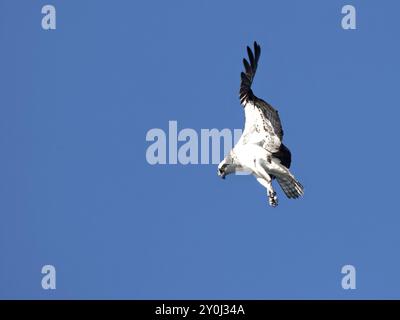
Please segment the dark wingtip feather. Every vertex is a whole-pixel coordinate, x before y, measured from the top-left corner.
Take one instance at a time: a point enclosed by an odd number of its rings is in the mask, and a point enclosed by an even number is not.
[[[256,60],[257,62],[260,57],[261,52],[261,48],[256,41],[255,43],[254,41],[254,55],[256,56]]]
[[[243,64],[245,68],[245,70],[247,74],[251,74],[252,73],[252,69],[251,69],[250,65],[246,59],[243,59]]]
[[[261,48],[255,40],[254,43],[254,51],[255,59],[256,63],[257,63],[260,56],[261,50]]]
[[[240,96],[240,100],[242,104],[249,99],[254,99],[253,94],[251,90],[251,86],[257,69],[258,61],[260,54],[260,47],[256,41],[254,41],[254,53],[249,46],[247,46],[248,60],[243,59],[243,64],[246,72],[241,72],[241,78],[240,93],[239,91]]]
[[[250,63],[250,64],[254,69],[254,62],[255,64],[253,52],[251,50],[247,45],[247,51]]]
[[[241,76],[242,82],[246,87],[250,88],[251,82],[251,80],[248,75],[243,72],[241,72]]]

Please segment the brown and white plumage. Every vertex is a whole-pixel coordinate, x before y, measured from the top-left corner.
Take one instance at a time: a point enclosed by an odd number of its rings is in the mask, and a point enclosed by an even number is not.
[[[283,137],[283,131],[281,121],[278,112],[270,104],[254,95],[251,88],[256,72],[261,52],[260,46],[255,41],[254,46],[254,52],[247,46],[248,60],[243,59],[244,70],[241,74],[240,95],[240,101],[244,109],[245,115],[245,124],[243,134],[235,146],[219,165],[218,170],[218,174],[224,178],[227,175],[236,171],[250,171],[267,190],[270,205],[277,206],[277,198],[272,186],[272,180],[275,178],[288,198],[297,198],[303,194],[303,187],[289,171],[291,163],[291,154],[288,148],[282,143]]]

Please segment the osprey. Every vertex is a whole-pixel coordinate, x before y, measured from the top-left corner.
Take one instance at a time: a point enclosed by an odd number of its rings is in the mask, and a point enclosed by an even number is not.
[[[245,126],[241,137],[234,147],[218,166],[218,175],[224,179],[226,175],[236,172],[245,171],[249,171],[256,177],[257,181],[267,189],[269,204],[274,207],[278,205],[278,199],[271,182],[275,178],[288,198],[297,198],[303,195],[303,187],[296,179],[289,170],[291,162],[291,151],[282,143],[283,137],[283,130],[278,112],[269,104],[263,100],[255,96],[251,90],[251,86],[256,72],[261,51],[260,46],[254,41],[254,54],[248,46],[247,50],[249,61],[243,59],[245,72],[241,72],[240,97],[240,102],[244,109],[245,115]]]

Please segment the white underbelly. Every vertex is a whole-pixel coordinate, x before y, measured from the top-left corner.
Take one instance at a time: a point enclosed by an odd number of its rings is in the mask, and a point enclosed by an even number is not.
[[[268,151],[262,147],[256,144],[237,144],[233,150],[235,154],[237,160],[244,169],[249,170],[253,170],[255,166],[256,161],[259,159],[267,159],[272,153]]]

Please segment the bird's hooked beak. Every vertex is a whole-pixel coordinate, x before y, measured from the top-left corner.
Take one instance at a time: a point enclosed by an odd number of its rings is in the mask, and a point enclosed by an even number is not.
[[[225,179],[226,174],[225,171],[225,166],[227,165],[222,165],[220,168],[219,167],[217,172],[218,176],[222,178],[223,179]]]

